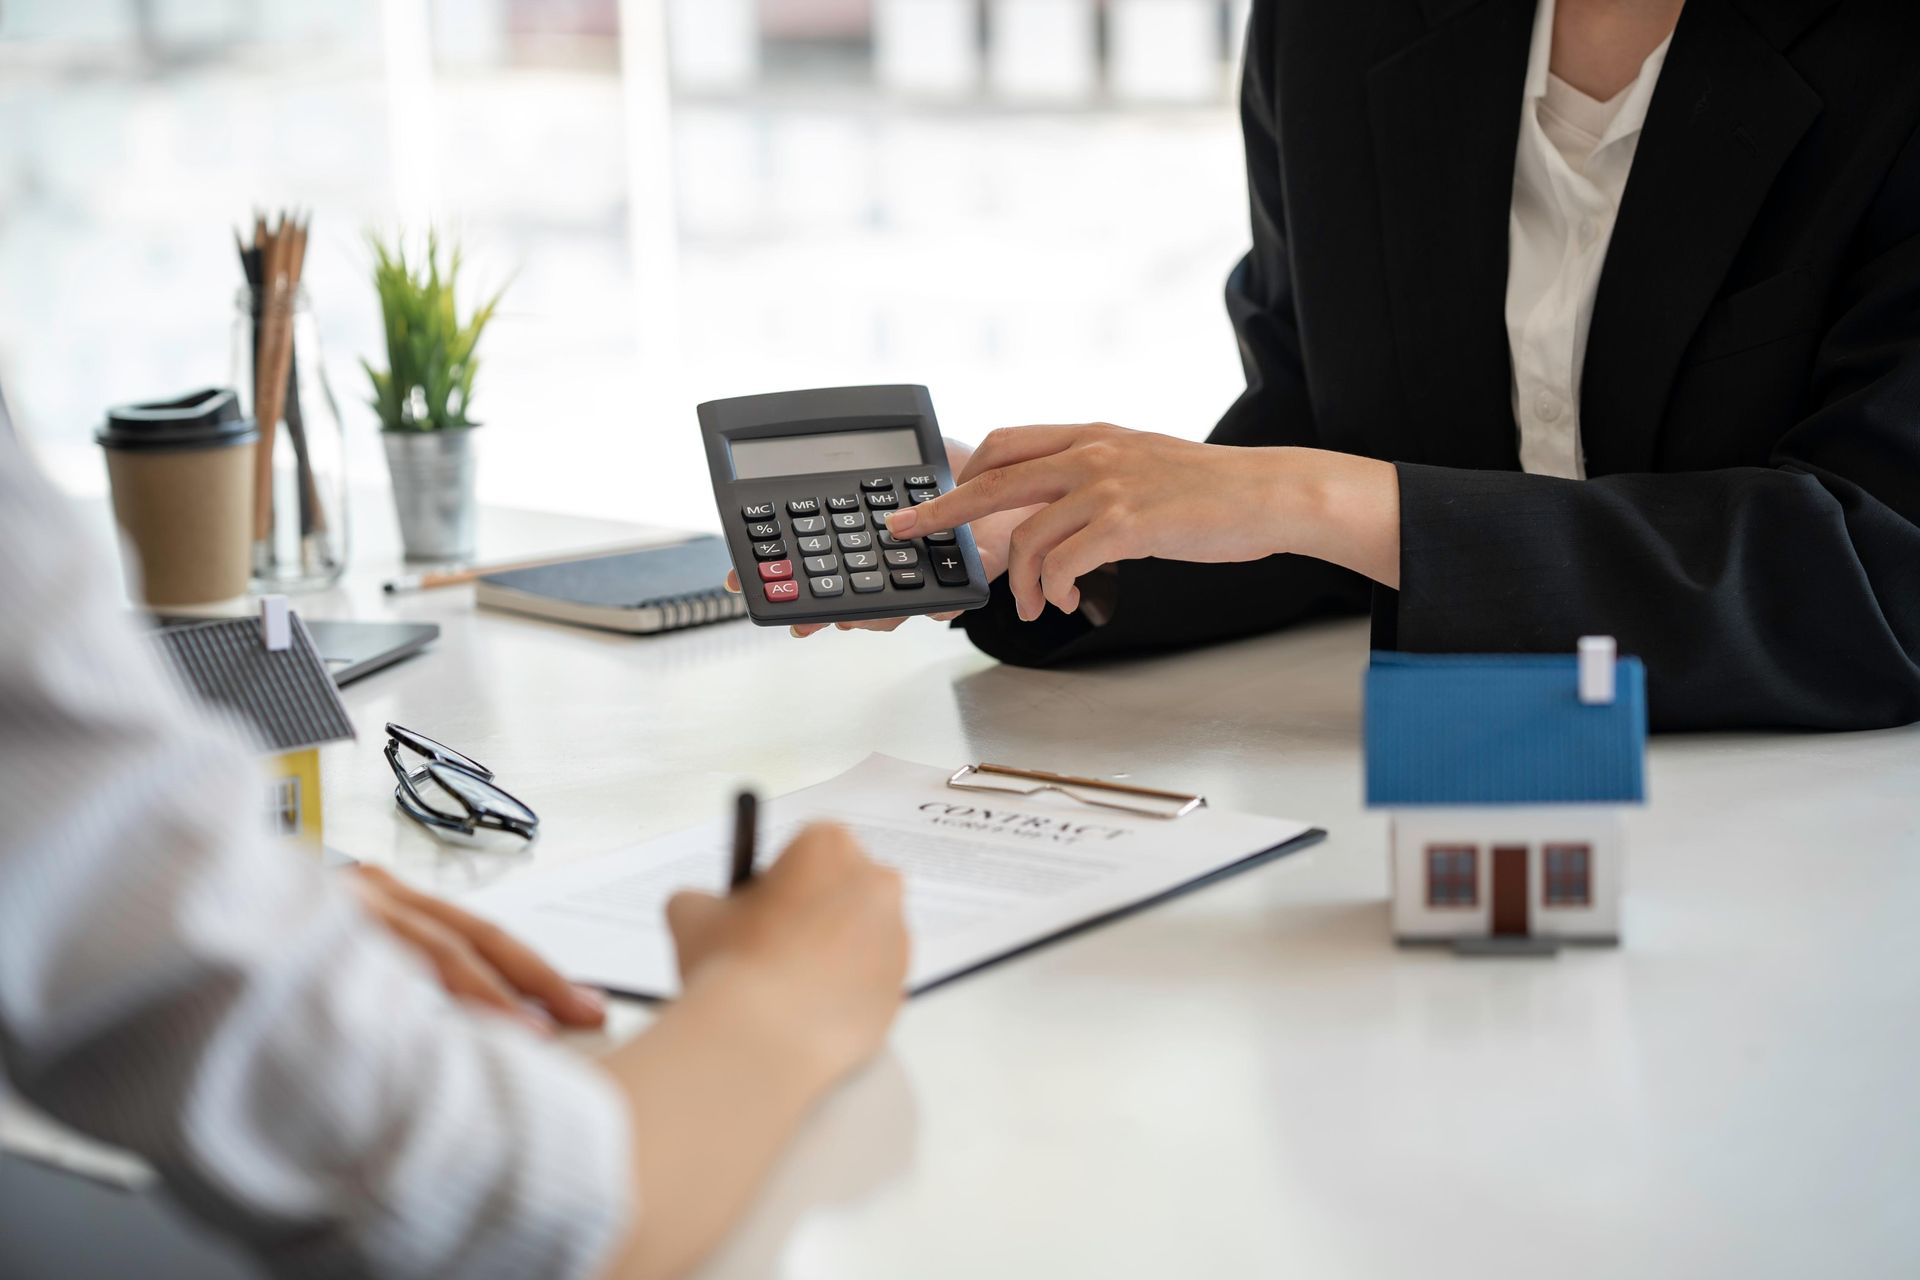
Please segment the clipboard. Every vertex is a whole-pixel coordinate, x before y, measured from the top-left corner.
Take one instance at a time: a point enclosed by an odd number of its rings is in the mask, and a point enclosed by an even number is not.
[[[916,934],[906,993],[917,996],[1297,852],[1326,838],[1326,831],[1294,820],[1216,808],[1204,796],[1106,779],[980,763],[957,768],[915,763],[877,753],[832,778],[764,801],[763,820],[770,831],[820,819],[842,822],[906,877],[908,892],[975,894],[1000,887],[1001,859],[1087,840],[1081,878],[1035,891],[1036,914],[1013,902],[953,931]],[[673,889],[701,885],[660,875],[661,866],[697,867],[701,877],[725,868],[728,824],[716,820],[527,878],[508,878],[465,897],[464,906],[514,931],[573,979],[640,999],[672,998],[678,986],[670,935],[660,920]],[[1137,849],[1114,860],[1097,852],[1126,829],[1142,839]],[[1127,809],[1128,822],[1102,821],[1101,813]],[[1047,863],[1054,875],[1070,874],[1057,855]],[[645,894],[607,888],[644,881]],[[966,847],[975,842],[985,861],[975,865]]]

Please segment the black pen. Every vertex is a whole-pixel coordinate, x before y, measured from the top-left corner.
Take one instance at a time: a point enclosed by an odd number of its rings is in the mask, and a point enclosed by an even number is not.
[[[757,820],[758,802],[756,793],[751,790],[741,790],[736,798],[734,834],[729,892],[737,891],[750,882],[753,876],[757,841]]]

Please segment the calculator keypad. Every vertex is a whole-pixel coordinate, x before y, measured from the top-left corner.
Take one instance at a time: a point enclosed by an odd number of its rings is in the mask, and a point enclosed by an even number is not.
[[[941,493],[936,478],[928,472],[896,476],[873,475],[843,482],[859,491],[743,503],[740,510],[751,544],[764,597],[771,604],[796,603],[809,598],[826,602],[851,594],[869,596],[891,590],[918,591],[932,583],[950,587],[966,586],[970,576],[952,531],[937,531],[914,538],[894,538],[884,522],[893,510],[930,501]],[[872,608],[876,602],[864,601],[861,608]]]

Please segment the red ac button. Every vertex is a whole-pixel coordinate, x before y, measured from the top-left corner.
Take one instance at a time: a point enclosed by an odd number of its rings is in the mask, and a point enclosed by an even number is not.
[[[773,603],[790,602],[799,599],[799,585],[796,580],[788,579],[768,582],[764,588],[766,599]]]

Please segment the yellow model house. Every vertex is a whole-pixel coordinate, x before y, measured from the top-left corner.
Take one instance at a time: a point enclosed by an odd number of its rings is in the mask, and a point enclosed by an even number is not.
[[[228,619],[168,627],[155,636],[171,666],[196,697],[235,722],[262,751],[266,780],[261,802],[267,831],[316,854],[322,849],[323,812],[319,746],[354,736],[352,725],[331,678],[302,621],[288,608],[285,596],[264,597],[260,617]]]

